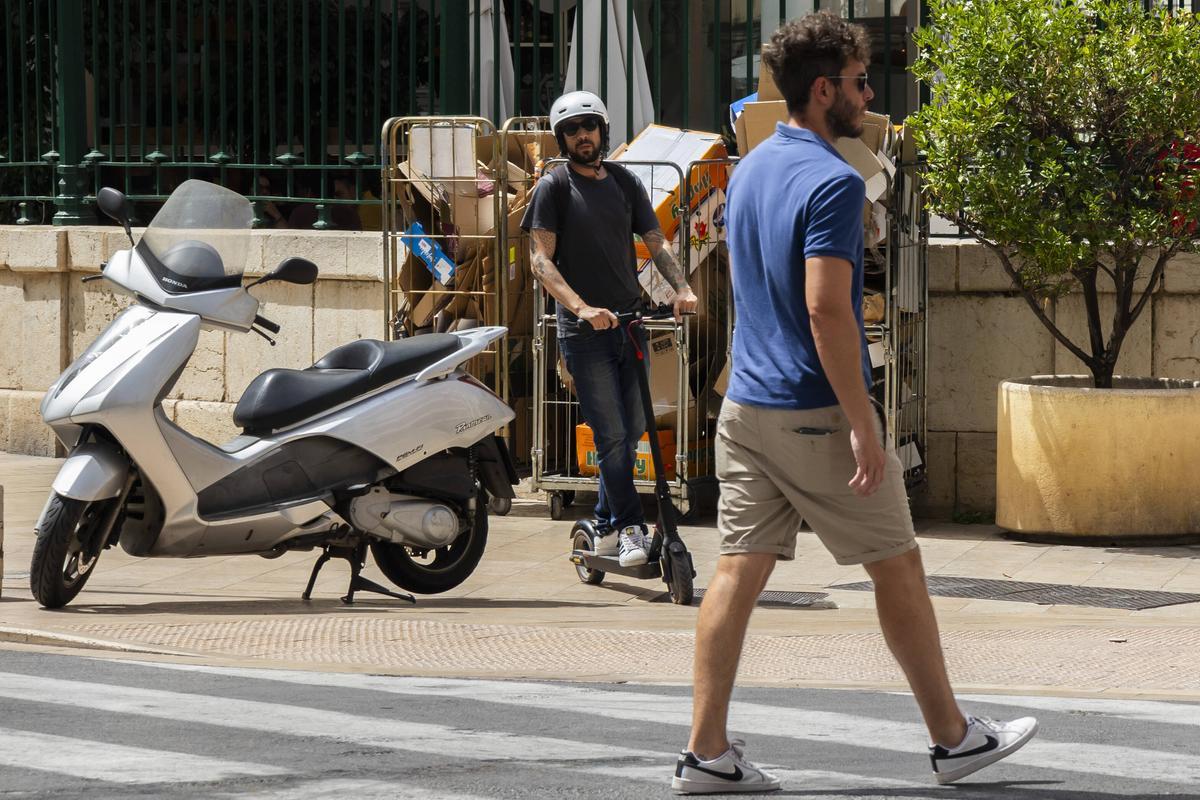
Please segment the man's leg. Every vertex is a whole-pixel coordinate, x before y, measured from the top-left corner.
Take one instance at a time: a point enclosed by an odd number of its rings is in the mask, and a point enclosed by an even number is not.
[[[744,639],[751,613],[774,567],[778,556],[768,553],[740,553],[720,556],[715,573],[707,588],[699,613],[697,623],[694,668],[693,725],[687,749],[701,759],[714,759],[728,749],[727,728],[728,709]]]
[[[614,482],[620,484],[619,476],[623,468],[628,481],[633,469],[632,454],[623,457],[623,445],[627,437],[621,407],[623,399],[620,390],[620,339],[624,332],[611,330],[598,332],[588,337],[565,337],[560,344],[567,366],[573,377],[582,417],[592,429],[600,476],[596,514],[601,528],[611,528],[622,513],[620,493],[615,499],[612,492]]]
[[[915,696],[932,739],[935,743],[951,748],[961,742],[966,732],[966,721],[956,702],[947,674],[935,614],[929,597],[919,548],[914,548],[900,555],[864,565],[873,582],[878,615],[886,642],[905,674]]]

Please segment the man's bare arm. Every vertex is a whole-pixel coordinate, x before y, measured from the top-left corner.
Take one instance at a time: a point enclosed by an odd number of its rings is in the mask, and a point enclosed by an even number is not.
[[[661,229],[656,229],[643,235],[642,238],[658,271],[673,289],[677,292],[689,286],[680,266],[671,252],[669,247],[665,246],[665,238]]]
[[[550,295],[564,307],[597,330],[603,330],[617,325],[617,318],[608,309],[596,309],[587,305],[575,290],[570,287],[556,267],[553,260],[556,249],[556,234],[548,230],[535,228],[530,230],[531,248],[531,271]]]

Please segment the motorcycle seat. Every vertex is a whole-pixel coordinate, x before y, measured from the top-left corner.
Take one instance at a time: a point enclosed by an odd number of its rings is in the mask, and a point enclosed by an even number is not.
[[[338,346],[305,370],[270,369],[257,376],[246,389],[234,410],[233,420],[249,435],[260,435],[289,426],[392,382],[414,374],[461,349],[462,340],[452,334],[428,334],[392,342],[364,339]]]

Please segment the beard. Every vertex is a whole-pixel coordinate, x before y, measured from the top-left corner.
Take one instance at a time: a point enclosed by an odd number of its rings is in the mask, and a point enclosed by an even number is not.
[[[574,163],[586,166],[593,165],[600,157],[599,146],[589,141],[575,144],[574,146],[568,147],[567,154],[568,158]],[[581,155],[578,149],[581,144],[587,144],[591,146],[590,155],[586,156]]]
[[[837,95],[837,101],[826,111],[826,123],[830,132],[837,137],[857,138],[863,134],[863,126],[857,119],[860,111],[839,91]]]

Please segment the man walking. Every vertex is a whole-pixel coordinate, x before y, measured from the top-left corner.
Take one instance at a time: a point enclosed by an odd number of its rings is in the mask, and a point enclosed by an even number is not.
[[[622,567],[646,563],[648,544],[642,506],[632,479],[636,446],[646,428],[636,371],[642,364],[635,358],[635,345],[618,325],[616,314],[636,309],[641,302],[641,288],[638,282],[633,237],[640,234],[657,268],[675,292],[675,316],[694,312],[698,301],[669,249],[645,192],[635,176],[617,164],[602,161],[608,148],[609,115],[600,99],[590,92],[576,91],[554,101],[549,119],[561,152],[570,159],[567,167],[553,170],[540,180],[520,226],[531,233],[531,270],[557,304],[558,343],[574,382],[582,416],[593,430],[600,474],[598,495],[596,554],[617,557]],[[644,337],[636,345],[645,348]]]
[[[775,790],[781,781],[744,758],[742,741],[729,742],[726,729],[729,702],[749,616],[777,561],[793,559],[800,520],[806,520],[839,564],[863,564],[874,583],[877,609],[884,637],[908,679],[933,742],[928,751],[938,783],[952,782],[1016,751],[1034,735],[1038,723],[1031,717],[1003,723],[962,714],[949,682],[905,492],[902,467],[893,449],[887,449],[880,422],[869,397],[870,369],[862,321],[864,181],[832,147],[838,137],[859,137],[871,92],[866,70],[871,45],[866,30],[823,11],[788,23],[775,32],[762,55],[786,101],[790,120],[740,162],[729,186],[727,216],[736,318],[731,379],[717,426],[716,462],[721,488],[718,525],[722,538],[721,555],[697,622],[693,725],[690,739],[677,764],[673,789],[691,793]]]

